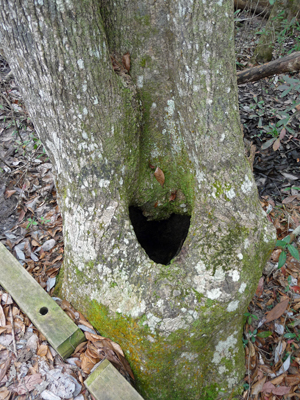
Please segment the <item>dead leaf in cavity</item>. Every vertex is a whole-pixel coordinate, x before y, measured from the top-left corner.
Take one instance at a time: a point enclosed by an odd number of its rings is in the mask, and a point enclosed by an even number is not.
[[[276,140],[273,144],[273,150],[276,151],[278,150],[281,144],[279,137],[277,140],[276,138]]]
[[[47,355],[48,350],[48,346],[46,345],[42,345],[40,346],[39,347],[37,353],[37,355],[43,357]]]
[[[157,208],[158,205],[158,201],[156,201],[154,205],[154,208]]]
[[[122,60],[124,66],[128,73],[130,69],[130,54],[128,51],[127,53],[123,55]]]
[[[289,302],[289,301],[288,297],[281,302],[276,305],[271,311],[267,313],[265,323],[267,323],[279,318],[286,310],[288,306]]]
[[[169,202],[174,201],[175,200],[177,195],[177,191],[173,191],[175,192],[172,192],[169,198]]]
[[[262,293],[263,293],[264,283],[264,277],[261,277],[259,281],[257,289],[255,294],[259,297],[261,297]]]
[[[16,194],[16,190],[6,190],[5,193],[5,198],[7,199],[11,197],[15,192]]]
[[[261,392],[264,385],[267,377],[266,376],[257,382],[252,386],[251,395],[257,395]]]
[[[273,251],[271,257],[272,261],[277,262],[278,262],[280,254],[281,254],[282,250],[283,249],[277,249]]]
[[[6,325],[6,319],[3,308],[0,303],[0,325],[1,327],[5,327]]]
[[[165,181],[165,177],[163,171],[158,167],[157,167],[154,173],[154,175],[156,179],[160,184],[162,186],[163,186]]]

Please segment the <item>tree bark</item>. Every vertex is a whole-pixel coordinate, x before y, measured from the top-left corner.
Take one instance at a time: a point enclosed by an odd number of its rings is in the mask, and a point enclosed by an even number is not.
[[[238,110],[234,55],[233,9],[231,0],[218,1],[112,0],[99,1],[87,0],[27,0],[1,0],[0,18],[3,49],[22,90],[30,114],[56,170],[56,184],[64,225],[65,254],[63,272],[60,277],[62,294],[85,314],[99,331],[122,345],[136,375],[138,389],[145,399],[199,399],[232,398],[239,390],[244,371],[244,353],[241,339],[243,315],[254,292],[263,267],[276,237],[260,206],[253,176],[244,154]],[[122,57],[129,52],[131,59],[130,74],[122,66]],[[115,73],[111,63],[111,55],[114,60]]]
[[[269,76],[278,74],[300,70],[300,52],[296,52],[289,55],[270,62],[265,64],[246,69],[242,71],[237,72],[237,81],[238,85],[243,84],[247,82],[253,82]]]

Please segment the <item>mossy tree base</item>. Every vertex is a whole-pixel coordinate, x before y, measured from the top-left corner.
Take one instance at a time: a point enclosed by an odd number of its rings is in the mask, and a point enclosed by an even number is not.
[[[109,0],[97,2],[92,0],[19,3],[12,0],[8,3],[1,0],[0,26],[5,54],[23,91],[27,107],[55,168],[56,184],[64,225],[65,256],[63,272],[60,276],[61,293],[88,317],[99,331],[121,344],[135,373],[138,388],[145,399],[185,400],[231,398],[238,389],[245,369],[242,342],[242,317],[254,292],[264,264],[276,238],[260,206],[254,180],[244,152],[238,111],[234,56],[232,1],[142,1]],[[122,55],[129,52],[131,56],[130,74],[121,71],[117,76],[111,65],[111,52],[121,64]],[[188,222],[183,235],[165,221],[179,217]],[[135,226],[137,238],[129,216],[133,206],[142,212]],[[164,181],[157,180],[154,173],[158,167],[164,175]],[[163,248],[169,253],[169,242],[172,249],[166,258],[157,258]]]

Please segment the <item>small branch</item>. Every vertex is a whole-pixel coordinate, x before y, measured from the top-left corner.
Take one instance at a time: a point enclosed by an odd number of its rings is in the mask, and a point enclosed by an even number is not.
[[[263,2],[266,4],[258,4],[262,2],[256,1],[256,4],[252,4],[252,2],[248,3],[250,2],[243,0],[234,0],[234,6],[236,10],[239,9],[243,10],[246,9],[251,11],[255,14],[258,14],[263,15],[263,16],[268,18],[270,14],[270,9],[267,2]]]
[[[294,53],[262,65],[256,66],[252,68],[249,68],[245,70],[237,72],[237,81],[238,85],[259,80],[265,77],[278,74],[300,70],[300,52],[294,52]]]
[[[9,304],[10,310],[11,319],[12,329],[12,333],[13,343],[14,353],[16,357],[18,357],[17,352],[15,337],[14,322],[12,310],[12,306],[10,305]]]
[[[0,161],[4,163],[7,167],[11,169],[11,166],[8,164],[0,157]]]

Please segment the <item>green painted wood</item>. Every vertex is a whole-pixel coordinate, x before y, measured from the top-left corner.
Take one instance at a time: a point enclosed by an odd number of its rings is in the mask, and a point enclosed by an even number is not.
[[[106,358],[100,364],[89,376],[84,383],[87,388],[96,400],[144,400],[138,393],[130,384],[117,370]]]
[[[47,293],[43,289],[35,280],[5,247],[4,245],[0,243],[0,283],[13,298],[22,310],[29,318],[39,331],[43,334],[54,349],[59,353],[62,358],[65,358],[72,354],[78,344],[85,340],[84,334]]]

